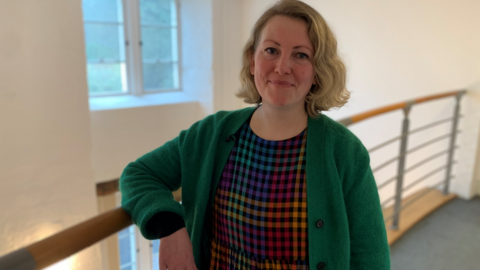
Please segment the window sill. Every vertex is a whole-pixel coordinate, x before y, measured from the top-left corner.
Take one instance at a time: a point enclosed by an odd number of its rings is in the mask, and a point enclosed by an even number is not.
[[[121,109],[150,106],[168,105],[171,104],[188,103],[197,102],[197,100],[188,95],[183,92],[167,92],[165,93],[148,94],[140,96],[127,95],[117,96],[95,97],[89,97],[89,103],[90,111],[110,110]]]

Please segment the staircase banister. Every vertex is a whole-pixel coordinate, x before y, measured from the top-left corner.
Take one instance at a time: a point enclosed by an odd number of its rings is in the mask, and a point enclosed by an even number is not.
[[[349,117],[336,121],[346,126],[353,124],[357,123],[363,120],[386,113],[400,109],[402,109],[412,105],[443,98],[451,96],[455,96],[461,94],[463,94],[467,91],[463,89],[462,90],[458,90],[439,94],[427,96],[406,101],[393,104],[378,108]]]
[[[117,208],[101,214],[35,243],[6,255],[0,258],[0,270],[8,269],[25,270],[42,269],[66,258],[92,245],[117,232],[133,224],[131,218],[121,207]]]

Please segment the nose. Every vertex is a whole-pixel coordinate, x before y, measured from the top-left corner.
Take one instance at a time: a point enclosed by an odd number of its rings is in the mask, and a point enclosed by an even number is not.
[[[280,75],[286,75],[291,74],[292,70],[291,66],[290,59],[286,54],[281,54],[277,61],[275,69],[275,73],[276,72]]]

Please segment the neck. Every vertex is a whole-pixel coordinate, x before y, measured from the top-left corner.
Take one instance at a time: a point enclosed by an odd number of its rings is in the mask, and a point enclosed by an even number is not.
[[[255,134],[266,140],[283,140],[294,137],[303,131],[307,127],[308,115],[303,106],[296,108],[277,108],[266,105],[262,105],[253,113],[250,125]]]

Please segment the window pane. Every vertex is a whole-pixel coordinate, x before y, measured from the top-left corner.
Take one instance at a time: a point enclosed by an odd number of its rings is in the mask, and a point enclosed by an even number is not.
[[[171,9],[171,0],[140,0],[140,6],[141,24],[154,24],[171,25],[171,16],[172,12]]]
[[[118,64],[87,64],[87,72],[89,92],[91,94],[112,94],[126,92],[127,89],[126,84],[126,67],[124,63],[120,63]]]
[[[124,48],[123,25],[110,25],[86,23],[85,26],[85,35],[86,47],[87,61],[98,61],[102,60],[119,61],[124,61]]]
[[[132,261],[131,254],[131,248],[132,248],[129,237],[122,237],[124,238],[119,238],[119,244],[120,260],[120,264],[123,265],[131,262]]]
[[[174,69],[176,69],[176,64],[149,63],[143,63],[143,71],[144,87],[145,91],[152,91],[156,90],[176,88],[174,82]]]
[[[117,0],[83,0],[82,3],[83,12],[83,16],[84,20],[89,21],[98,21],[119,22],[123,22],[123,18],[121,1]]]
[[[136,251],[135,238],[134,225],[133,225],[121,231],[117,236],[119,245],[120,261],[120,266],[122,270],[126,270],[127,269],[131,270],[135,270],[136,258]]]
[[[172,32],[170,28],[143,27],[142,28],[142,39],[143,43],[142,50],[142,57],[144,61],[172,61]]]
[[[155,241],[151,241],[152,247],[152,269],[155,270],[159,270],[159,248],[160,240],[153,240]]]

